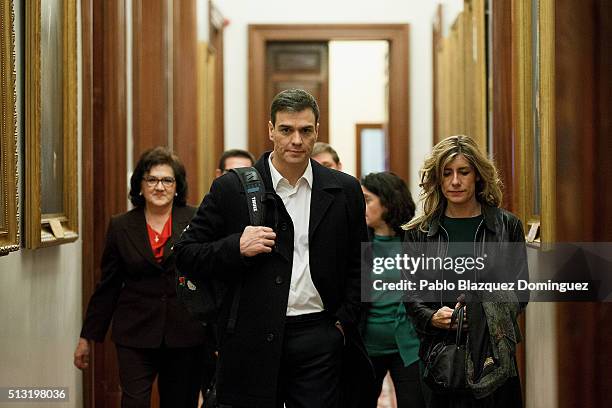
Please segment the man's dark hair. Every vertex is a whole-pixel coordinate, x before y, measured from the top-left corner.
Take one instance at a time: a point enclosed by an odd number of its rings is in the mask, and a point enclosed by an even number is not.
[[[184,166],[176,154],[166,147],[158,146],[145,151],[141,156],[135,168],[130,180],[130,186],[129,199],[135,207],[145,207],[145,200],[141,193],[142,180],[146,173],[150,171],[152,167],[159,165],[168,165],[173,169],[176,186],[176,195],[174,198],[173,205],[180,206],[186,206],[187,189],[186,172]]]
[[[361,178],[361,184],[371,192],[379,197],[381,205],[385,207],[387,211],[382,215],[382,219],[398,234],[402,234],[401,226],[411,220],[414,216],[416,207],[409,190],[407,186],[403,180],[392,172],[381,172],[377,173],[371,173]]]
[[[218,167],[223,173],[226,169],[225,165],[228,158],[236,157],[240,157],[245,158],[250,160],[252,165],[255,163],[255,159],[253,155],[249,152],[245,150],[239,149],[231,149],[225,151],[221,156],[219,162]]]
[[[277,94],[272,101],[270,111],[270,119],[272,124],[275,125],[277,112],[300,112],[306,109],[311,109],[315,117],[315,123],[318,123],[320,114],[318,105],[314,97],[309,93],[301,89],[288,89]]]

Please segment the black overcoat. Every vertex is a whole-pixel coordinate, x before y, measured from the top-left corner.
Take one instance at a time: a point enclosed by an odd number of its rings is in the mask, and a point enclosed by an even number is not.
[[[112,319],[112,341],[123,346],[143,348],[157,348],[164,344],[169,347],[189,347],[204,344],[206,337],[204,327],[189,314],[182,304],[177,302],[175,279],[175,257],[171,250],[172,246],[195,212],[195,208],[187,206],[182,207],[174,206],[172,212],[172,235],[165,244],[162,263],[155,262],[148,236],[144,212],[143,208],[136,208],[112,218],[107,231],[106,242],[101,262],[101,279],[89,302],[80,337],[101,342],[105,336]]]
[[[252,407],[276,407],[277,386],[293,257],[293,223],[281,199],[273,190],[268,160],[269,153],[265,153],[255,166],[262,176],[266,189],[266,225],[274,229],[277,235],[275,246],[270,254],[261,254],[251,258],[242,257],[239,248],[240,236],[250,221],[245,194],[237,177],[231,173],[216,179],[193,219],[175,247],[178,268],[183,273],[201,278],[223,280],[230,288],[222,305],[219,326],[219,359],[217,391],[220,403]],[[360,351],[354,354],[367,356],[355,327],[360,316],[360,243],[367,240],[364,198],[358,181],[351,176],[326,168],[311,160],[313,175],[309,227],[309,260],[312,279],[322,299],[325,309],[342,323],[347,333],[347,346]],[[232,287],[242,285],[235,332],[230,334],[225,332],[231,301]],[[365,375],[369,374],[366,363],[359,366],[366,367]],[[358,371],[351,367],[353,374],[359,376]]]

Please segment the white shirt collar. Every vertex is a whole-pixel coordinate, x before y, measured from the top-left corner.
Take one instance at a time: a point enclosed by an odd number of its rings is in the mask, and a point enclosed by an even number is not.
[[[275,153],[271,153],[268,159],[273,187],[276,192],[279,183],[284,180],[289,186],[289,181],[284,177],[280,173],[274,166],[272,162],[272,155]],[[303,178],[308,184],[310,188],[312,188],[313,176],[312,168],[311,163],[309,158],[307,166],[304,172],[300,178],[296,181],[296,187],[300,182]]]

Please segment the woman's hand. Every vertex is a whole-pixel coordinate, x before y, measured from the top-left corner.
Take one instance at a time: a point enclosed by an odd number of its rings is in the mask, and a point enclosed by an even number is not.
[[[90,352],[89,341],[83,338],[79,338],[79,339],[74,355],[74,365],[81,370],[85,369],[89,367],[89,356]]]
[[[430,323],[432,326],[441,329],[457,329],[457,322],[455,321],[451,328],[450,324],[452,315],[454,310],[446,306],[444,306],[436,311],[432,316]],[[467,322],[467,306],[464,312],[463,329],[466,329],[468,327]],[[457,303],[456,308],[461,304]]]

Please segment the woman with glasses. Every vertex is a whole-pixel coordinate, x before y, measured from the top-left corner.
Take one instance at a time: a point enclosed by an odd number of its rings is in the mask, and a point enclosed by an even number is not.
[[[195,208],[186,205],[187,184],[184,167],[176,155],[164,147],[156,147],[142,154],[131,177],[129,197],[135,208],[111,219],[101,262],[101,279],[91,297],[74,357],[74,365],[80,369],[89,367],[90,341],[103,342],[109,326],[112,320],[112,339],[116,346],[122,395],[122,407],[149,407],[152,385],[157,376],[161,407],[196,407],[203,376],[212,375],[214,365],[212,354],[207,347],[204,326],[194,319],[182,305],[177,302],[175,286],[175,260],[172,251],[173,245],[194,214]]]

